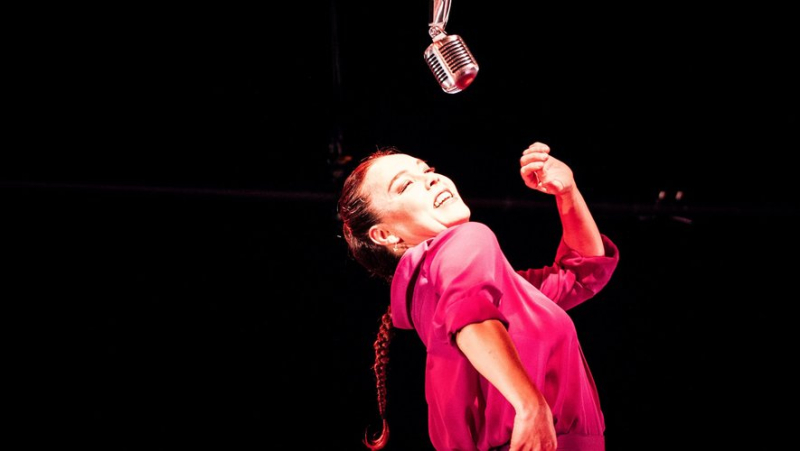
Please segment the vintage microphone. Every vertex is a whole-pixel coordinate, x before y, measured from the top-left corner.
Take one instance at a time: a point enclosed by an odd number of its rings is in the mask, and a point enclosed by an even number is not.
[[[447,93],[458,93],[470,85],[478,74],[479,67],[475,59],[460,36],[456,35],[447,35],[445,28],[450,13],[451,0],[431,0],[431,19],[429,25],[429,34],[433,41],[424,52],[424,58],[443,90]]]

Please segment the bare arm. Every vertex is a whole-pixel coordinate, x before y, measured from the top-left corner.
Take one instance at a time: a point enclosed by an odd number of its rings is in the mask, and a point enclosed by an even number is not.
[[[570,191],[556,196],[557,205],[563,229],[563,239],[567,245],[585,257],[602,256],[605,252],[601,236],[597,226],[584,199],[575,185]]]
[[[478,323],[468,324],[456,334],[456,344],[480,374],[488,380],[510,403],[516,411],[510,450],[554,450],[556,446],[556,437],[552,414],[546,400],[525,371],[515,347],[503,324],[496,320],[489,320]]]
[[[521,174],[527,186],[540,191],[555,195],[559,214],[563,229],[563,239],[568,246],[587,257],[604,255],[605,251],[600,233],[586,202],[577,187],[571,169],[561,161],[549,155],[550,149],[546,144],[536,142],[524,151],[520,160],[521,168]]]

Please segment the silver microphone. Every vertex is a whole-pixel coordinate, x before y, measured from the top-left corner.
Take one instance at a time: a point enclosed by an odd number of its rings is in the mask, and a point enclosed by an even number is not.
[[[447,93],[458,93],[470,85],[478,74],[479,67],[474,57],[460,36],[456,35],[449,35],[444,31],[449,15],[451,0],[431,0],[432,6],[429,33],[433,41],[424,52],[424,58],[426,62],[442,88]]]

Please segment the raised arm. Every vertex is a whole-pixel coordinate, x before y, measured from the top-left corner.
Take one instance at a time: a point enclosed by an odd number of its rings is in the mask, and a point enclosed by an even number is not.
[[[586,202],[576,185],[572,171],[567,165],[554,157],[550,156],[550,148],[545,144],[537,142],[527,148],[520,159],[522,181],[529,187],[555,196],[558,210],[563,229],[563,239],[568,246],[581,254],[587,257],[604,255],[605,251],[600,233]]]
[[[516,349],[503,324],[497,320],[487,320],[482,322],[469,324],[461,329],[456,335],[456,344],[479,373],[498,389],[514,408],[516,413],[511,440],[510,451],[521,450],[555,450],[557,442],[551,410],[543,396],[525,371]]]

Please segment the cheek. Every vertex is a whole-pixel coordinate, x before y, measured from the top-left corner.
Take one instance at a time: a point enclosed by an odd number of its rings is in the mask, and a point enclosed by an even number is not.
[[[423,206],[419,204],[414,204],[412,205],[407,205],[402,211],[398,212],[398,219],[403,221],[407,223],[418,223],[423,222],[425,218],[429,217],[430,215],[427,209]]]
[[[412,222],[417,215],[417,209],[412,205],[408,205],[404,203],[400,203],[392,206],[391,208],[384,210],[383,219],[384,221],[397,224]]]
[[[419,224],[424,222],[426,218],[430,216],[429,210],[423,202],[417,201],[405,201],[394,205],[391,209],[386,211],[385,219],[388,221],[405,225],[413,228],[414,224]]]
[[[396,221],[407,221],[419,216],[421,214],[429,214],[433,209],[431,196],[422,193],[415,190],[416,186],[411,186],[406,194],[384,196],[383,194],[375,195],[372,200],[372,205],[379,214],[381,220],[389,222]]]

